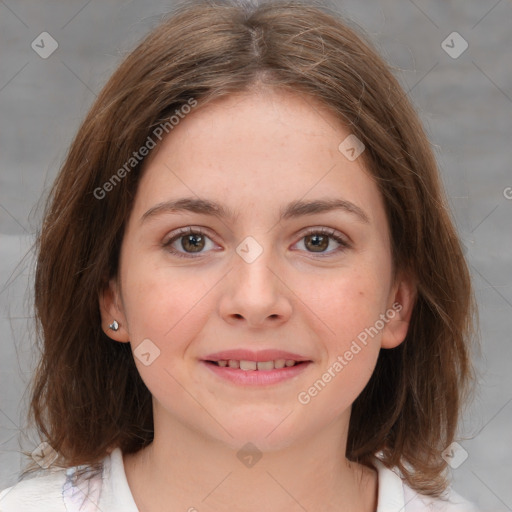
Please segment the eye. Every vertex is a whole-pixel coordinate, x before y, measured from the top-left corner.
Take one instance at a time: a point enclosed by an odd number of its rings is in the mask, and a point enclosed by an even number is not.
[[[201,254],[206,245],[207,240],[211,240],[202,229],[198,228],[187,227],[179,230],[162,244],[164,248],[165,248],[174,255],[185,258],[193,258],[192,254],[197,253]],[[175,248],[176,242],[180,242],[177,245],[186,252],[181,252]]]
[[[319,253],[321,257],[333,255],[331,254],[342,252],[351,247],[347,239],[340,234],[338,234],[336,230],[325,228],[312,228],[306,232],[301,239],[301,241],[307,249],[312,249],[308,252]],[[339,246],[333,250],[327,252],[324,250],[328,247],[331,240],[334,240]]]
[[[193,227],[180,228],[181,229],[174,233],[162,244],[164,248],[177,257],[188,258],[194,258],[193,254],[202,255],[207,245],[207,241],[211,241],[210,237],[201,228]],[[329,256],[335,253],[341,252],[351,247],[350,243],[340,234],[333,229],[323,228],[312,228],[305,233],[301,239],[309,252],[317,253],[322,257]],[[329,245],[332,239],[339,245],[336,249],[326,252],[325,250]],[[179,249],[175,246],[178,245]]]

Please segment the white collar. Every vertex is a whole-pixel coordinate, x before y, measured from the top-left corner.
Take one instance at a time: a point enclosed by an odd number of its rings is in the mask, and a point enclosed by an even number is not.
[[[378,499],[376,512],[404,512],[405,508],[404,490],[401,477],[394,471],[386,467],[380,460],[376,459],[374,464],[378,472]]]
[[[113,512],[119,511],[122,512],[139,512],[130,489],[125,472],[122,452],[120,448],[116,447],[104,460],[104,464],[103,487],[98,506],[98,510],[109,510]]]

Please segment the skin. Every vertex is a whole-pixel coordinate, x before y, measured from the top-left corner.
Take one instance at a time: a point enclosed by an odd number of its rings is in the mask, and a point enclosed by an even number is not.
[[[377,471],[348,461],[345,457],[351,405],[371,378],[380,350],[399,346],[407,332],[415,294],[413,283],[399,271],[393,282],[390,240],[383,200],[373,179],[364,169],[361,157],[350,162],[337,147],[351,132],[315,100],[287,92],[266,89],[228,96],[187,115],[149,156],[123,239],[119,273],[100,297],[103,329],[116,342],[131,343],[132,350],[148,338],[161,352],[148,367],[135,357],[138,370],[153,397],[155,436],[152,445],[134,455],[124,455],[125,473],[140,512],[167,510],[229,511],[255,512],[339,511],[341,503],[346,511],[371,512],[377,507]],[[314,363],[293,379],[264,388],[247,388],[224,381],[202,366],[199,360],[216,351],[236,348],[281,349],[304,355]],[[397,301],[403,308],[306,406],[298,402],[298,393],[308,389],[351,345],[356,336],[377,321]],[[142,215],[156,204],[186,196],[209,198],[236,212],[234,220],[188,212],[162,213],[141,221]],[[335,197],[354,203],[367,213],[369,224],[347,211],[337,210],[278,221],[279,210],[291,201]],[[175,256],[163,245],[178,228],[201,225],[207,232],[199,253],[192,252],[186,236],[175,240],[172,246],[190,259]],[[341,245],[329,237],[318,251],[305,232],[307,228],[332,228],[351,243],[349,248],[337,250]],[[249,235],[263,248],[263,253],[250,264],[240,257],[235,249]],[[235,455],[249,441],[259,449],[263,457],[252,467],[246,467]],[[121,324],[117,333],[107,328],[114,318]]]

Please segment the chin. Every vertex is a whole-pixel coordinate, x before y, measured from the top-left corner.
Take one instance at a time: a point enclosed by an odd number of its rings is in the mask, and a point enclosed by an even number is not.
[[[222,441],[232,449],[237,452],[248,444],[254,445],[260,452],[272,452],[284,449],[294,443],[297,432],[295,428],[290,431],[290,424],[281,424],[283,417],[278,420],[273,422],[253,422],[249,425],[245,424],[232,425],[225,425],[226,430],[232,435],[232,437],[227,434],[222,436]],[[296,435],[292,435],[292,430]]]

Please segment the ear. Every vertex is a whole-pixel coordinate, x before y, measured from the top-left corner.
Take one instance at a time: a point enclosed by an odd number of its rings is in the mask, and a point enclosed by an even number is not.
[[[118,284],[116,279],[111,279],[108,284],[99,295],[99,302],[102,324],[102,328],[106,335],[113,340],[121,342],[129,342],[130,340],[127,328],[127,324],[125,315],[121,306],[122,303]],[[109,327],[115,320],[118,324],[118,330],[115,331]]]
[[[398,275],[388,299],[388,307],[386,314],[388,321],[383,329],[381,341],[381,347],[386,349],[395,348],[403,342],[407,334],[416,298],[416,281],[408,274],[403,272]]]

